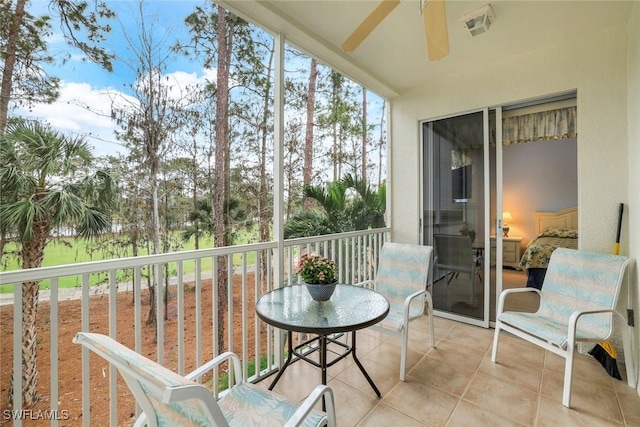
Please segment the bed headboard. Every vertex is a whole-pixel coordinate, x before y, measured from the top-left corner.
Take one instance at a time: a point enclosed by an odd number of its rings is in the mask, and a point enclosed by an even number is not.
[[[534,212],[534,224],[535,236],[538,236],[540,233],[548,228],[553,228],[578,229],[578,213],[577,206],[573,208],[569,208],[555,212]]]

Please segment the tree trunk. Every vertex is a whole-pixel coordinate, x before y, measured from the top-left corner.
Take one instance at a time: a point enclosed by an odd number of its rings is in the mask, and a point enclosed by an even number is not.
[[[312,57],[310,67],[307,98],[306,111],[306,128],[304,152],[303,181],[304,185],[311,185],[312,180],[313,160],[314,124],[315,103],[317,76],[318,76],[317,65],[317,61]],[[306,211],[312,207],[312,200],[306,197],[303,203],[303,207]]]
[[[198,199],[198,153],[197,138],[193,137],[193,154],[192,161],[193,181],[193,185],[192,198],[194,212],[198,207],[197,201]],[[199,236],[200,231],[198,218],[194,222],[193,226],[195,230],[194,237],[194,249],[196,250],[200,249]]]
[[[219,7],[217,24],[218,56],[216,105],[217,114],[215,128],[216,138],[214,182],[213,200],[214,246],[218,247],[227,246],[226,236],[225,203],[229,196],[227,192],[228,186],[227,170],[229,150],[228,119],[229,88],[228,84],[230,69],[231,31],[227,31],[226,10]],[[224,318],[228,290],[227,275],[227,260],[225,256],[219,256],[217,273],[218,282],[218,354],[225,351],[224,340],[224,333],[225,329]]]
[[[268,200],[268,191],[266,166],[268,157],[267,149],[268,131],[268,118],[270,114],[269,103],[270,99],[271,79],[273,58],[275,51],[275,41],[274,39],[269,55],[269,59],[267,67],[267,73],[263,107],[262,122],[260,127],[261,137],[260,162],[259,168],[260,170],[260,179],[258,201],[258,208],[260,220],[259,223],[259,232],[260,242],[265,242],[270,240],[270,227],[271,211]],[[260,267],[263,279],[267,274],[267,261],[266,252],[261,251],[260,256]]]
[[[24,19],[25,12],[24,12],[26,0],[17,0],[16,7],[10,26],[8,37],[6,43],[4,59],[4,66],[2,74],[2,83],[0,91],[0,133],[3,132],[6,126],[8,115],[8,106],[10,101],[12,90],[13,74],[17,57],[17,46],[20,27]]]
[[[22,393],[23,407],[28,408],[37,402],[39,397],[37,391],[37,331],[36,327],[37,313],[37,307],[39,296],[39,282],[26,282],[22,284],[22,314],[23,318],[22,341],[22,384],[23,388]]]
[[[22,314],[23,318],[22,341],[22,392],[23,408],[29,408],[38,401],[37,386],[37,330],[36,326],[37,314],[37,308],[39,297],[39,282],[24,282],[22,286]],[[33,235],[30,241],[22,242],[22,269],[41,267],[44,256],[44,248],[50,230],[45,222],[36,222],[34,226]],[[13,401],[12,386],[9,397],[11,405]]]
[[[362,154],[361,175],[362,179],[366,181],[367,175],[367,102],[366,89],[362,86]]]
[[[383,157],[384,135],[384,128],[385,116],[386,102],[382,102],[382,111],[380,121],[379,151],[378,158],[378,188],[380,188],[382,181],[382,161]]]
[[[152,212],[152,225],[153,229],[152,234],[152,254],[159,254],[160,243],[159,239],[160,233],[160,224],[158,203],[157,180],[157,168],[155,165],[156,161],[152,159],[151,162],[152,163],[150,172],[151,184]],[[147,320],[147,325],[157,325],[158,320],[156,310],[157,312],[156,295],[157,287],[160,283],[158,281],[158,276],[156,273],[156,269],[152,267],[149,272],[151,279],[149,289],[149,310]]]

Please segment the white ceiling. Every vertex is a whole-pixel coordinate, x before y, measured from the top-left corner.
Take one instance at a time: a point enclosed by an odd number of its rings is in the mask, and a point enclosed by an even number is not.
[[[289,42],[384,96],[392,97],[440,76],[458,72],[490,62],[495,62],[562,41],[579,37],[583,34],[626,23],[630,14],[633,1],[554,1],[494,0],[490,1],[447,0],[446,5],[450,45],[450,54],[439,61],[428,62],[422,19],[419,13],[419,0],[403,0],[353,53],[344,53],[340,48],[341,44],[359,24],[378,4],[379,0],[259,0],[220,0],[221,5],[270,31],[285,33]],[[495,20],[489,31],[473,38],[460,22],[460,16],[487,4],[491,4],[495,13]]]

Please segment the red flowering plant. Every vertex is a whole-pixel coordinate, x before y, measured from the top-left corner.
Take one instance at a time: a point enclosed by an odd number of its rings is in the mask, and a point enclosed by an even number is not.
[[[300,259],[297,266],[296,272],[301,278],[304,283],[315,284],[330,284],[337,281],[337,267],[334,261],[322,256],[316,255],[303,254]]]

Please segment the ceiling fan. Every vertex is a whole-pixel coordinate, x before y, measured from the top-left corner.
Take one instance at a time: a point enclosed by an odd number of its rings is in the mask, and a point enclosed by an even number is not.
[[[449,43],[445,5],[444,0],[419,0],[421,13],[423,17],[428,56],[429,60],[438,60],[449,54]],[[380,4],[375,8],[343,43],[341,48],[346,52],[350,52],[356,49],[381,22],[388,15],[398,6],[401,0],[382,0]]]

